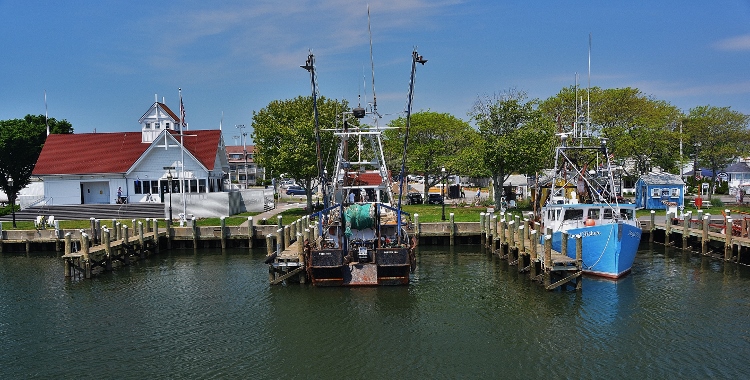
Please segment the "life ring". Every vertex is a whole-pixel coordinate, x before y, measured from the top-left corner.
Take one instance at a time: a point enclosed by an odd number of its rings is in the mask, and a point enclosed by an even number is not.
[[[594,226],[596,225],[596,221],[593,219],[586,219],[584,223],[585,226]]]

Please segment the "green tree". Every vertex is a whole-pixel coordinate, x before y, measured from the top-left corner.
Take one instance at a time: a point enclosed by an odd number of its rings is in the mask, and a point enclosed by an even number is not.
[[[448,113],[440,113],[429,111],[422,111],[411,115],[406,168],[407,173],[419,173],[425,175],[424,193],[428,192],[429,188],[443,181],[442,167],[446,169],[446,175],[456,174],[473,175],[476,165],[471,162],[472,154],[477,151],[478,133],[466,122]],[[406,120],[403,116],[392,121],[387,125],[391,128],[384,132],[384,148],[389,166],[397,174],[401,169]]]
[[[749,155],[750,131],[748,131],[748,116],[727,107],[700,106],[691,109],[687,117],[684,121],[684,130],[690,145],[697,151],[697,159],[698,165],[704,165],[716,173],[732,162],[738,157]],[[715,181],[711,181],[710,193],[713,193]]]
[[[31,174],[38,158],[46,138],[47,124],[49,125],[51,133],[72,133],[73,129],[71,124],[66,120],[59,121],[53,118],[46,121],[44,115],[27,115],[22,119],[15,119],[0,121],[0,186],[8,196],[12,209],[18,192],[30,183]],[[14,213],[13,226],[16,226]]]
[[[312,190],[317,188],[319,179],[312,97],[300,97],[288,100],[275,100],[259,111],[253,113],[253,131],[251,135],[256,147],[255,160],[275,177],[282,175],[293,179],[307,191],[307,207],[312,210]],[[321,96],[318,100],[320,138],[321,142],[321,157],[325,168],[330,173],[336,153],[333,132],[337,116],[349,110],[347,101],[331,100]]]
[[[553,152],[555,127],[553,121],[539,110],[535,101],[527,101],[526,93],[516,90],[509,90],[505,93],[478,99],[470,113],[479,129],[483,144],[481,149],[484,168],[489,172],[493,182],[493,194],[502,194],[502,185],[513,172],[527,174],[535,173],[542,169],[550,167]],[[495,197],[495,204],[498,209],[501,205],[500,197]]]

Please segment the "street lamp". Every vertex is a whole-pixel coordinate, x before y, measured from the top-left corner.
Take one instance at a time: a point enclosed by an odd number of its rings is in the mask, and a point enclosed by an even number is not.
[[[441,171],[443,178],[443,186],[441,190],[442,194],[442,221],[446,221],[445,212],[445,197],[446,177],[446,171],[445,167],[441,167]]]
[[[13,181],[12,177],[9,176],[7,180],[9,192],[8,196],[12,214],[12,222],[13,228],[17,228],[16,224],[15,211],[15,202],[14,198],[15,192],[13,189]]]
[[[241,132],[242,139],[243,145],[244,165],[245,181],[245,189],[249,188],[248,187],[248,167],[247,156],[246,141],[246,137],[247,133],[245,132],[244,131],[245,125],[239,124],[241,125],[235,125],[235,127],[239,129]]]
[[[170,170],[167,174],[168,185],[167,188],[169,192],[169,218],[170,222],[171,222],[173,218],[172,207],[172,189],[173,191],[172,185],[172,181],[173,177]]]

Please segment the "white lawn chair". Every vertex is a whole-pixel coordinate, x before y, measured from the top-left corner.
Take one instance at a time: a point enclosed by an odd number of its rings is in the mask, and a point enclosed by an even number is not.
[[[54,228],[55,220],[54,216],[52,215],[50,215],[47,220],[47,226]]]
[[[35,228],[38,229],[43,229],[45,226],[45,219],[43,215],[38,215],[35,220]]]

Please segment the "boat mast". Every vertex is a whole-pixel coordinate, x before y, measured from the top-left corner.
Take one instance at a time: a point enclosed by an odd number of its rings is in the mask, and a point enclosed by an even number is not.
[[[412,63],[406,114],[406,126],[403,149],[402,162],[399,178],[399,189],[397,221],[399,227],[401,226],[401,202],[403,191],[405,172],[405,166],[410,126],[410,120],[412,107],[416,67],[416,63],[419,63],[423,65],[428,61],[418,54],[418,53],[415,47],[412,54]],[[401,228],[398,228],[398,238],[401,239]]]
[[[311,81],[313,104],[314,119],[315,127],[316,147],[318,174],[319,182],[321,186],[324,203],[324,208],[328,208],[328,200],[326,194],[326,183],[323,171],[321,152],[321,147],[319,127],[319,116],[317,104],[317,84],[314,61],[314,56],[311,51],[304,66],[299,66],[308,71],[311,75]]]

